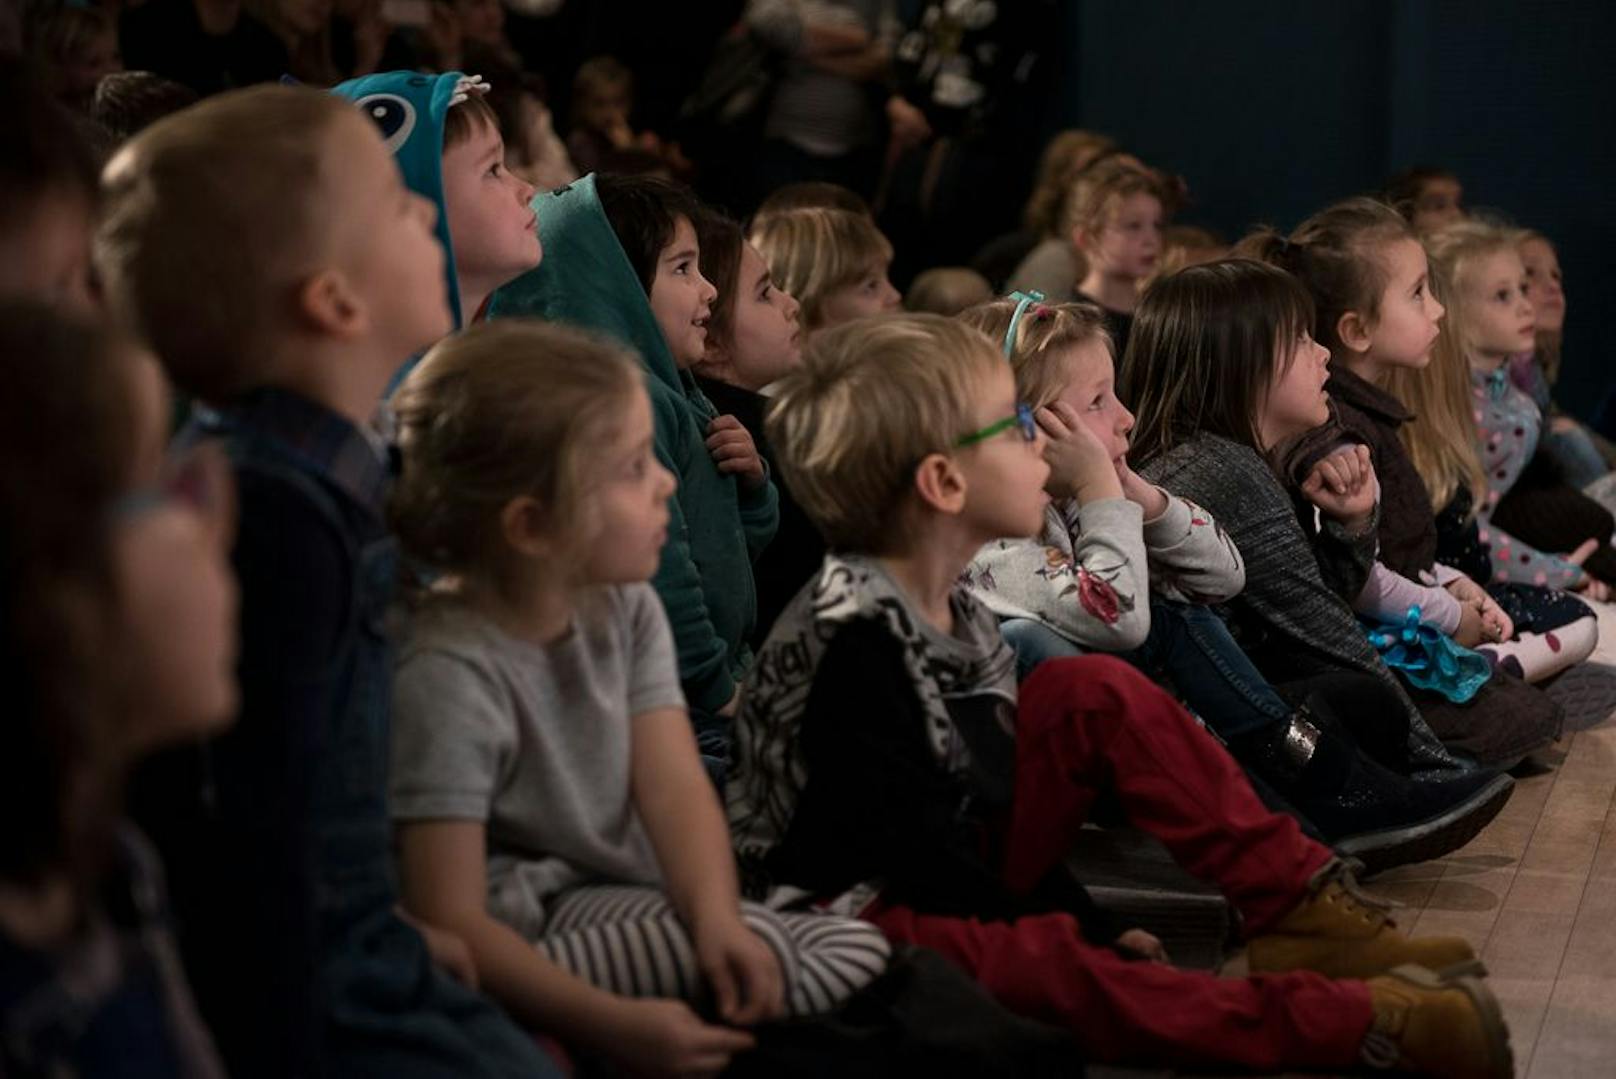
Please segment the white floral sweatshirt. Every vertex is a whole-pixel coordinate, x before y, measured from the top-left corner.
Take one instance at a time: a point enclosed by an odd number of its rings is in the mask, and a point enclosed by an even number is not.
[[[1073,500],[1053,502],[1046,508],[1044,529],[1036,539],[991,541],[979,551],[961,579],[974,595],[1000,618],[1033,618],[1087,650],[1125,652],[1141,646],[1150,632],[1149,590],[1169,600],[1208,604],[1226,601],[1244,589],[1244,562],[1234,542],[1206,511],[1188,500],[1167,494],[1167,509],[1152,521],[1143,521],[1141,506],[1125,498],[1103,499],[1080,506]]]

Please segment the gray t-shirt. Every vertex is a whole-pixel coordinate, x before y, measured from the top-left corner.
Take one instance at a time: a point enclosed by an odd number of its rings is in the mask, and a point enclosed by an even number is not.
[[[487,618],[453,601],[432,602],[412,617],[395,672],[390,809],[394,821],[472,820],[486,823],[490,913],[532,938],[542,934],[547,897],[585,881],[656,884],[661,872],[634,805],[631,792],[632,718],[652,710],[684,707],[672,635],[663,607],[649,584],[598,588],[581,605],[566,636],[544,647],[508,635]]]

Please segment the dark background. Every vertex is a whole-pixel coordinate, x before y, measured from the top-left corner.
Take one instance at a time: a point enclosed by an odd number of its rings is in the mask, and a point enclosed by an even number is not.
[[[1568,295],[1564,372],[1557,397],[1569,411],[1589,417],[1613,381],[1608,364],[1616,354],[1616,106],[1616,4],[1599,0],[1382,0],[1069,0],[1064,6],[1059,100],[1050,103],[1049,128],[1076,126],[1108,132],[1146,160],[1187,177],[1194,200],[1179,220],[1210,226],[1232,240],[1256,222],[1289,227],[1333,199],[1378,188],[1393,171],[1415,164],[1437,164],[1459,174],[1469,207],[1495,209],[1550,236],[1560,252]]]

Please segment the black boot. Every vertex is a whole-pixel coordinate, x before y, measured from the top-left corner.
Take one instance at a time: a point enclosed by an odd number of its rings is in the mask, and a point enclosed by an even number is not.
[[[1445,780],[1419,781],[1394,773],[1358,750],[1350,735],[1304,706],[1288,720],[1233,741],[1230,753],[1294,806],[1340,854],[1361,860],[1366,875],[1397,865],[1439,857],[1468,843],[1501,809],[1514,788],[1512,779],[1492,771],[1476,771]]]

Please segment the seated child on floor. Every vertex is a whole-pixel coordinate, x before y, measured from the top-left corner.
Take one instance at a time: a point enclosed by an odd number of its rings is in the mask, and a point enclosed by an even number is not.
[[[667,616],[649,583],[664,542],[674,478],[654,457],[652,412],[638,365],[625,349],[573,329],[511,320],[481,325],[443,342],[419,364],[396,397],[404,465],[392,512],[406,551],[441,577],[414,610],[394,680],[396,713],[389,806],[398,831],[404,901],[414,914],[467,940],[485,988],[520,1020],[634,1072],[710,1068],[753,1044],[742,1028],[779,1016],[829,1011],[884,969],[888,945],[874,927],[825,915],[777,913],[739,899],[728,829],[690,733]],[[711,991],[721,1025],[706,1022],[692,1009]]]
[[[1050,468],[1043,528],[1037,537],[993,540],[976,554],[964,578],[975,596],[1002,619],[1001,628],[1024,675],[1041,660],[1088,651],[1115,652],[1149,674],[1165,677],[1242,763],[1342,852],[1357,857],[1372,870],[1458,848],[1478,830],[1496,807],[1497,791],[1481,776],[1448,783],[1416,783],[1379,765],[1328,717],[1375,687],[1343,691],[1336,676],[1294,692],[1298,705],[1289,704],[1257,671],[1209,605],[1235,597],[1245,585],[1243,562],[1231,539],[1204,509],[1141,480],[1125,461],[1133,416],[1115,395],[1110,345],[1100,310],[1088,304],[1043,305],[1021,294],[968,311],[961,320],[1003,344],[1021,399],[1036,411]]]
[[[748,238],[764,258],[776,283],[798,300],[804,325],[809,334],[856,318],[897,311],[902,299],[887,277],[894,251],[869,216],[845,210],[811,207],[760,216],[753,224]]]
[[[767,424],[787,479],[835,552],[776,624],[746,685],[726,801],[748,895],[806,894],[876,922],[891,939],[936,948],[1011,1008],[1068,1027],[1090,1060],[1190,1067],[1341,1068],[1375,1060],[1433,1074],[1509,1076],[1511,1059],[1498,1009],[1479,980],[1455,972],[1445,980],[1402,963],[1445,968],[1471,959],[1471,947],[1454,937],[1411,940],[1352,896],[1350,879],[1328,849],[1302,837],[1292,819],[1265,811],[1228,755],[1184,710],[1135,670],[1108,656],[1045,663],[1020,688],[995,618],[956,583],[977,549],[998,537],[1035,535],[1045,524],[1043,438],[997,345],[975,330],[933,315],[907,315],[850,323],[813,341],[802,369],[785,378]],[[1077,901],[1061,863],[1095,796],[1109,788],[1136,825],[1156,834],[1191,871],[1220,885],[1244,915],[1253,978],[1228,979],[1125,958],[1111,947],[1164,959],[1159,942],[1138,930],[1091,944],[1066,905]]]
[[[110,306],[151,344],[178,387],[206,403],[180,438],[221,442],[233,464],[241,515],[232,555],[241,590],[240,715],[231,731],[174,752],[141,777],[137,818],[152,833],[170,868],[182,954],[227,1065],[234,1075],[536,1076],[554,1069],[523,1032],[436,961],[466,977],[463,946],[400,915],[386,794],[391,658],[383,620],[395,587],[396,545],[383,517],[389,458],[366,425],[398,361],[446,335],[451,325],[432,205],[408,190],[372,122],[335,96],[305,88],[266,86],[219,95],[152,125],[124,147],[105,172],[107,214],[96,244]]]
[[[0,791],[9,827],[0,876],[0,1075],[162,1074],[209,1077],[223,1074],[175,955],[161,867],[147,840],[123,815],[121,786],[134,763],[160,746],[216,734],[234,715],[235,594],[225,555],[232,523],[224,471],[188,468],[165,484],[161,475],[168,420],[162,377],[152,356],[106,331],[32,303],[0,301],[0,534],[5,536],[0,578],[6,599],[0,644],[8,701],[0,759]]]
[[[691,369],[704,359],[715,289],[700,272],[700,251],[694,223],[704,211],[689,189],[654,177],[591,176],[534,200],[547,256],[540,266],[500,289],[490,301],[491,317],[533,316],[594,329],[632,347],[646,370],[655,419],[657,460],[679,481],[669,504],[672,516],[654,584],[672,623],[685,699],[709,771],[720,784],[728,756],[729,728],[738,699],[739,680],[751,663],[749,640],[757,616],[753,563],[775,535],[779,521],[778,498],[752,437],[738,418],[720,414],[700,390]]]

